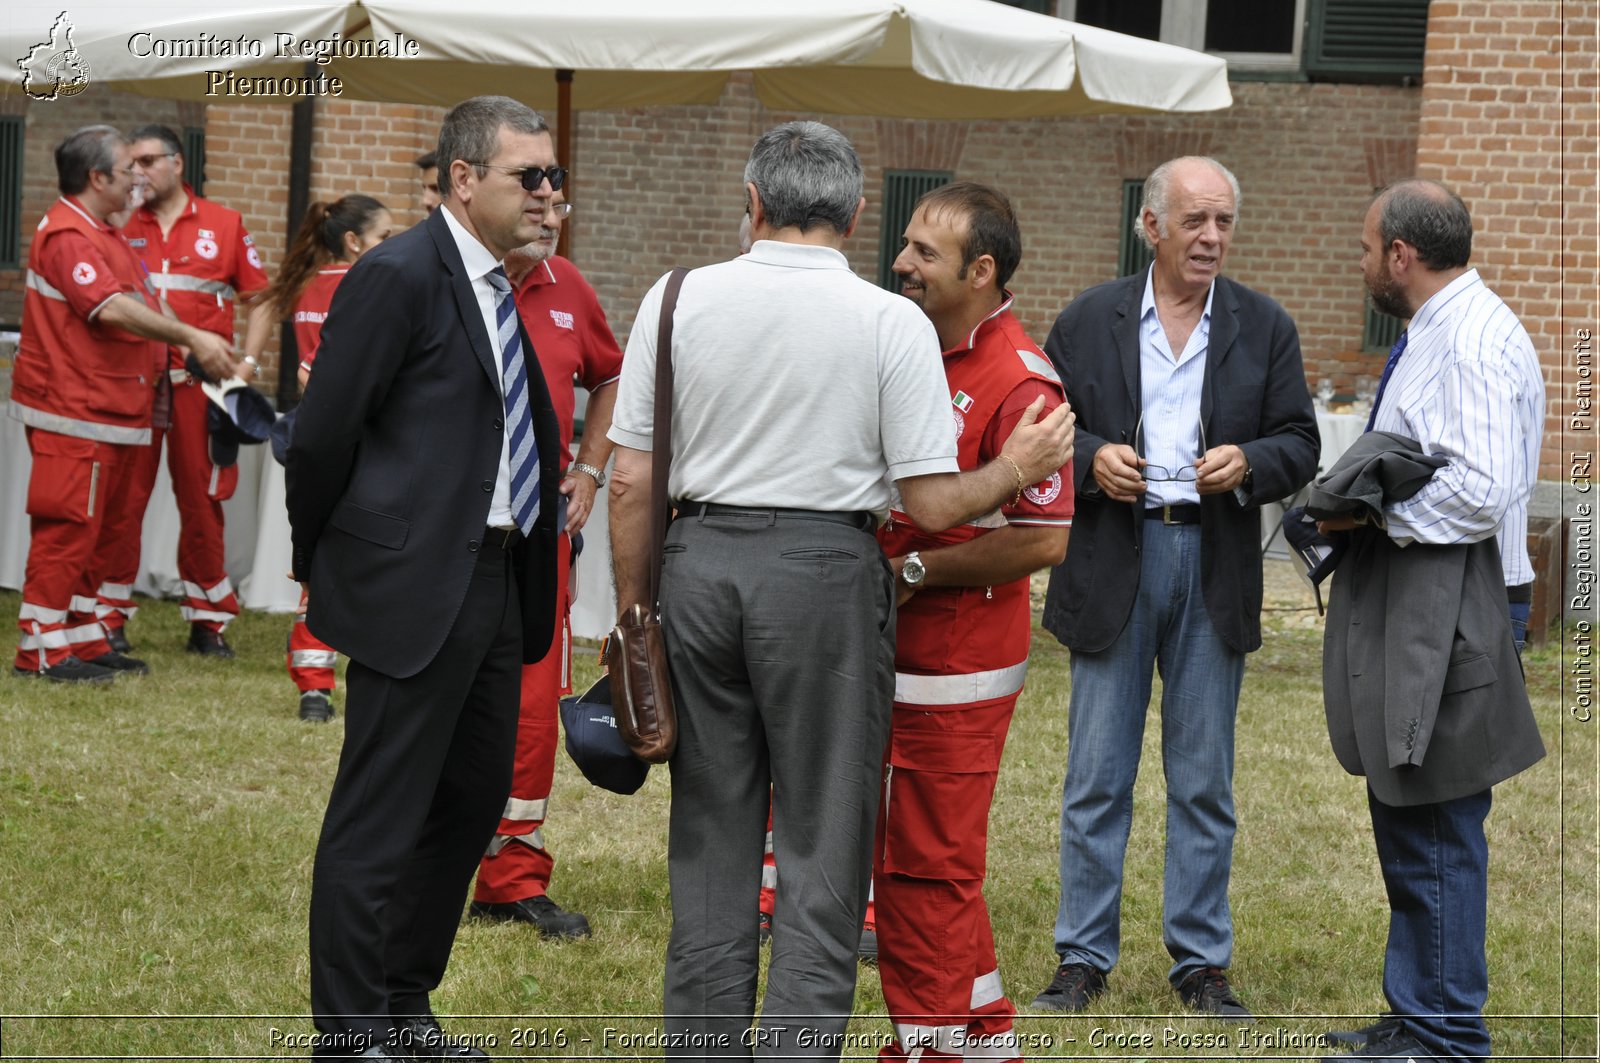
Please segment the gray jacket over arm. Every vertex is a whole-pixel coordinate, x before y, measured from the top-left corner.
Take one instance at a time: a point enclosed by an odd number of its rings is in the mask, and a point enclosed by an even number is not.
[[[1506,592],[1495,538],[1455,545],[1396,545],[1378,525],[1352,531],[1349,549],[1333,575],[1324,648],[1324,702],[1331,744],[1341,765],[1353,775],[1365,775],[1376,798],[1391,807],[1435,803],[1475,794],[1528,768],[1546,753],[1530,705],[1509,622]],[[1431,474],[1434,459],[1422,454],[1415,441],[1385,433],[1367,433],[1313,488],[1307,511],[1321,517],[1361,512],[1380,517],[1383,503],[1409,498]]]

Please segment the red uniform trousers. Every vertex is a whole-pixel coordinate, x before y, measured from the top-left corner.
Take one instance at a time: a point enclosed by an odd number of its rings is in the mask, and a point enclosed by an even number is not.
[[[70,654],[86,661],[110,652],[105,631],[96,616],[95,591],[103,577],[97,561],[106,555],[107,514],[117,510],[128,487],[127,467],[141,448],[63,435],[30,427],[26,433],[33,462],[26,503],[32,529],[18,623],[22,633],[14,666],[30,672],[58,664]]]
[[[288,673],[301,693],[316,690],[332,692],[336,685],[335,668],[338,652],[311,634],[305,622],[309,595],[302,585],[299,604],[289,638],[286,660]]]
[[[512,787],[498,831],[480,865],[473,900],[486,903],[506,903],[546,894],[554,862],[544,844],[541,828],[546,818],[559,740],[559,698],[571,692],[569,591],[571,542],[564,532],[558,547],[556,606],[560,620],[556,639],[545,659],[522,668],[518,726]]]
[[[898,1041],[880,1052],[880,1059],[903,1059],[920,1047],[922,1059],[1021,1059],[1012,1026],[1016,1009],[1004,995],[999,976],[992,929],[982,889],[985,876],[988,822],[1002,751],[1017,695],[977,707],[935,711],[895,703],[883,797],[878,820],[873,876],[882,988]]]
[[[130,593],[140,567],[142,521],[157,477],[165,435],[167,462],[180,517],[177,565],[183,587],[181,614],[185,620],[220,632],[238,613],[240,606],[226,571],[221,501],[232,496],[238,477],[237,466],[215,467],[209,458],[208,400],[198,383],[172,385],[172,428],[153,428],[151,445],[137,449],[129,474],[131,483],[121,508],[107,515],[106,553],[102,560],[105,581],[97,587],[98,615],[108,628],[121,627],[135,613]]]

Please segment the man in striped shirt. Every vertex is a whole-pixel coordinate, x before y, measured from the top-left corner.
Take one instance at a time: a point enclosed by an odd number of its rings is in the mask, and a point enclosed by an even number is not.
[[[1367,288],[1379,310],[1410,320],[1384,371],[1368,428],[1417,440],[1421,451],[1447,459],[1424,487],[1409,499],[1384,505],[1384,531],[1397,546],[1471,544],[1497,535],[1513,630],[1520,651],[1527,618],[1532,569],[1526,549],[1527,509],[1538,467],[1544,400],[1542,373],[1530,339],[1512,311],[1468,265],[1472,239],[1471,217],[1460,197],[1434,182],[1408,179],[1382,190],[1368,211],[1363,231],[1361,264]],[[1391,1013],[1365,1029],[1328,1035],[1345,1052],[1330,1059],[1487,1057],[1491,1043],[1481,1012],[1489,984],[1485,951],[1488,853],[1483,826],[1491,805],[1490,788],[1443,802],[1391,807],[1368,792],[1372,824],[1392,910],[1383,985]],[[1325,531],[1348,530],[1355,522],[1349,517],[1321,522]]]

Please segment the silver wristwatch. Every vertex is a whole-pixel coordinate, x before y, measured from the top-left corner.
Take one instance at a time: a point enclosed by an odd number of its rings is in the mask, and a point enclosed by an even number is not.
[[[584,463],[575,461],[568,467],[571,471],[584,473],[590,476],[595,482],[597,488],[605,486],[606,478],[603,469]]]
[[[907,585],[913,588],[920,588],[925,580],[926,570],[918,552],[914,551],[905,555],[901,572],[901,579]]]

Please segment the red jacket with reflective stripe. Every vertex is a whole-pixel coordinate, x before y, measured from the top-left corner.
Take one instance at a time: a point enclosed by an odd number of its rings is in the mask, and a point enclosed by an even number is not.
[[[259,254],[237,211],[195,195],[189,185],[183,185],[189,201],[164,238],[154,211],[144,205],[133,213],[123,230],[129,246],[149,271],[153,284],[183,322],[231,338],[234,333],[236,298],[267,288],[270,282],[262,269]],[[184,359],[173,349],[171,367],[182,368]]]
[[[897,609],[896,671],[920,675],[965,675],[1013,666],[1027,659],[1030,639],[1029,579],[1023,578],[991,587],[928,587],[919,591]],[[1007,397],[1029,381],[1050,395],[1049,409],[1065,399],[1054,370],[1009,311],[1010,299],[975,329],[966,346],[945,352],[944,359],[957,427],[959,467],[974,470],[993,458],[984,442]],[[890,520],[877,534],[886,555],[892,556],[966,542],[1010,523],[1069,526],[1074,508],[1071,481],[1059,472],[1039,484],[1030,486],[1017,505],[1007,504],[986,516],[936,535],[921,533],[899,509],[892,510]],[[976,702],[950,701],[950,705],[977,704],[994,699],[981,697]]]
[[[118,443],[148,443],[155,383],[166,362],[165,344],[98,323],[68,301],[68,287],[81,304],[84,291],[94,292],[97,307],[113,294],[126,294],[154,307],[141,266],[119,233],[95,219],[64,196],[44,216],[31,244],[20,342],[12,378],[12,415],[30,425],[61,434]],[[80,234],[90,245],[87,256],[61,256],[58,240],[69,233]]]

